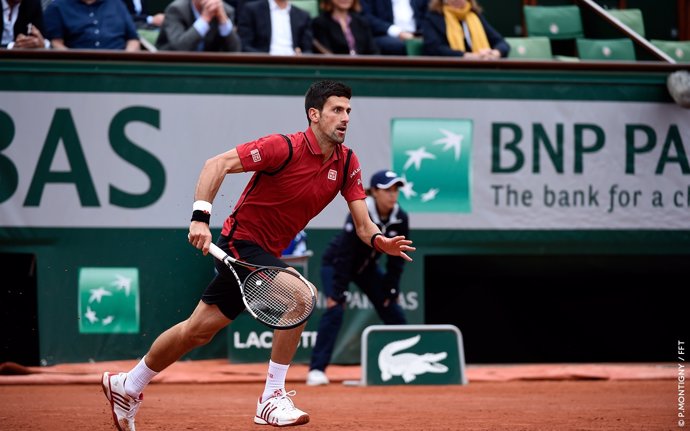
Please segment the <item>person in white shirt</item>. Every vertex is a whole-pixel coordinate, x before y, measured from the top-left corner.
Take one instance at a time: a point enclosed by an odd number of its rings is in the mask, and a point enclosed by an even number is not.
[[[244,4],[238,18],[239,35],[242,42],[242,48],[243,52],[266,53],[273,55],[296,55],[313,52],[313,36],[311,26],[311,18],[308,12],[297,7],[293,7],[288,0],[256,0]]]
[[[427,7],[427,0],[361,0],[362,12],[371,27],[376,43],[381,53],[385,55],[406,55],[406,40],[421,36],[421,28]]]

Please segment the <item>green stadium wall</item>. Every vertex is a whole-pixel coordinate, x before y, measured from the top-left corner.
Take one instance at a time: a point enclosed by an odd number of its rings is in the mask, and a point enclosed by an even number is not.
[[[672,102],[665,87],[669,67],[546,67],[519,63],[461,68],[447,62],[403,62],[256,61],[244,56],[226,62],[210,56],[186,57],[126,57],[124,62],[97,55],[73,58],[4,58],[0,67],[0,253],[29,253],[36,257],[39,354],[42,365],[141,357],[158,334],[189,315],[214,270],[209,260],[188,245],[185,240],[196,178],[206,158],[267,133],[303,131],[307,126],[303,106],[304,91],[316,78],[342,79],[354,88],[353,109],[347,142],[358,153],[365,177],[383,167],[394,167],[420,184],[447,171],[457,188],[437,199],[445,204],[427,208],[424,193],[401,198],[402,206],[411,208],[412,237],[418,249],[404,273],[402,290],[410,323],[425,323],[425,292],[437,287],[425,283],[424,260],[429,255],[593,252],[624,254],[635,248],[642,253],[690,254],[690,205],[690,115]],[[425,173],[406,163],[408,131],[397,137],[394,124],[421,120],[422,126],[435,121],[471,132],[462,144],[463,169],[446,165]],[[230,356],[233,361],[263,361],[268,357],[267,332],[243,317],[209,344],[186,356],[193,359]],[[318,282],[321,251],[343,223],[347,207],[340,197],[307,227],[309,246],[315,253],[309,263],[309,276]],[[334,362],[357,363],[361,328],[377,320],[362,299],[354,296]],[[84,268],[135,268],[137,300],[129,303],[129,285],[104,286],[105,293],[79,287]],[[111,333],[106,327],[112,316],[84,313],[117,297],[138,309],[137,319]],[[213,229],[216,234],[249,176],[242,174],[228,178],[214,203]],[[319,312],[310,322],[296,361],[307,362]],[[435,137],[425,142],[439,164],[453,161],[452,148],[434,144]]]

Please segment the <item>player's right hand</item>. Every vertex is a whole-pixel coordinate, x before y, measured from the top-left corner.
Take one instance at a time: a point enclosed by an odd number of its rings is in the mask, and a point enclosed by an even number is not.
[[[192,221],[190,224],[188,237],[189,243],[193,245],[197,249],[201,250],[204,255],[208,255],[209,248],[212,238],[210,230],[209,225],[203,222],[197,221]]]

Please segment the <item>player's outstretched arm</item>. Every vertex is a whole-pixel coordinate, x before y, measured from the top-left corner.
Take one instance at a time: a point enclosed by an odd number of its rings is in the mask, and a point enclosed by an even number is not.
[[[364,200],[356,200],[348,203],[358,237],[364,242],[369,245],[384,253],[395,256],[399,256],[408,261],[413,261],[406,252],[415,251],[415,247],[411,246],[412,241],[407,239],[403,236],[397,236],[393,238],[388,238],[383,235],[376,224],[370,219],[366,204]]]

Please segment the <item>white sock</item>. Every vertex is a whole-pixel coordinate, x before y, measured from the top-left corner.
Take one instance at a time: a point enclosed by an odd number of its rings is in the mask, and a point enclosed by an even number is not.
[[[272,396],[275,390],[284,389],[286,377],[289,366],[276,363],[271,360],[270,359],[265,388],[261,398],[262,402]]]
[[[128,374],[125,384],[125,392],[133,398],[137,399],[148,383],[159,373],[152,370],[145,364],[145,356]]]

